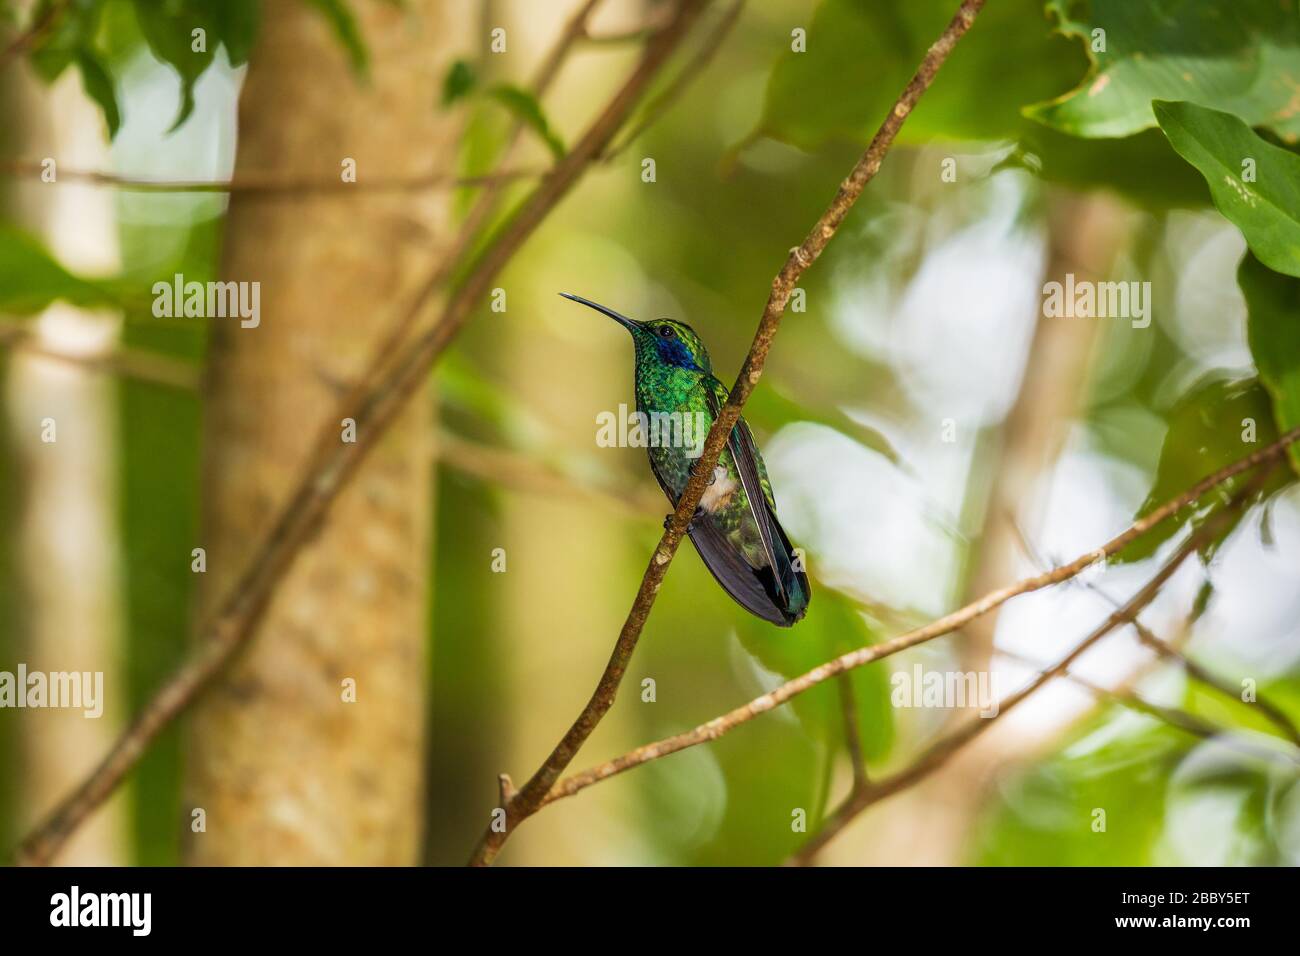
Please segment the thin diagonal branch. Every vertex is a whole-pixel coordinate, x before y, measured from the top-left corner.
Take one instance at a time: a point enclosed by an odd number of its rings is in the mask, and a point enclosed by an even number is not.
[[[803,242],[792,250],[775,278],[752,344],[738,376],[705,441],[702,453],[678,502],[676,510],[652,556],[632,606],[605,669],[588,703],[545,761],[505,808],[505,828],[486,828],[469,861],[471,865],[489,865],[515,827],[541,807],[551,789],[613,703],[620,684],[661,585],[720,454],[744,404],[758,382],[782,316],[797,281],[826,248],[869,181],[876,175],[898,132],[961,37],[968,31],[985,0],[963,0],[955,16],[929,50],[912,78],[830,204]]]
[[[1238,689],[1192,659],[1180,649],[1157,635],[1139,619],[1134,619],[1133,624],[1140,641],[1159,656],[1180,666],[1188,676],[1237,703],[1242,703]],[[1300,747],[1300,730],[1283,710],[1272,702],[1257,695],[1253,705],[1293,743]],[[1041,568],[1045,563],[1020,526],[1013,521],[1012,525],[1027,557]],[[1113,606],[1118,606],[1119,602],[1096,583],[1079,578],[1075,580]]]
[[[438,324],[416,337],[396,360],[378,369],[378,378],[364,377],[365,388],[353,390],[326,423],[301,479],[251,562],[211,619],[201,629],[195,651],[151,698],[96,769],[19,846],[17,856],[22,863],[47,863],[87,816],[109,796],[164,728],[185,711],[248,641],[275,591],[349,479],[425,380],[427,373],[467,321],[508,261],[606,148],[656,74],[690,28],[707,0],[680,0],[671,23],[651,40],[637,65],[584,134],[469,267],[468,275],[448,298]],[[419,316],[439,283],[428,282],[419,290],[409,315]],[[351,416],[356,422],[356,443],[339,442],[338,418]]]
[[[1241,698],[1239,690],[1158,636],[1136,618],[1133,623],[1140,641],[1154,652],[1181,667],[1189,677],[1229,699],[1246,706]],[[1257,693],[1253,706],[1294,744],[1300,747],[1300,731],[1288,715],[1279,707]],[[1101,589],[1088,582],[1089,587],[1113,605],[1116,601]]]
[[[1263,484],[1277,463],[1273,461],[1268,464],[1222,509],[1216,513],[1188,538],[1135,595],[1117,609],[1064,656],[1017,691],[1003,699],[996,713],[989,717],[975,717],[935,743],[908,767],[852,795],[790,859],[789,864],[802,865],[811,862],[818,852],[839,834],[866,808],[912,786],[945,765],[955,754],[1021,703],[1052,680],[1066,673],[1071,665],[1090,648],[1118,628],[1131,623],[1141,611],[1151,603],[1186,560],[1201,549],[1227,526],[1229,519],[1242,509]]]
[[[409,336],[418,326],[426,305],[451,279],[456,269],[480,240],[495,211],[509,181],[498,179],[488,183],[479,194],[459,229],[450,249],[444,254],[439,264],[425,282],[409,308],[396,319],[377,342],[373,351],[368,373],[361,377],[342,403],[351,406],[360,403],[368,391],[378,389],[383,381],[392,375],[387,366],[390,360],[401,353]],[[565,61],[580,38],[585,35],[587,21],[602,0],[587,0],[568,21],[535,73],[532,85],[533,96],[539,100],[558,76]],[[509,163],[522,138],[527,123],[517,119],[507,134],[498,160],[502,167]],[[620,126],[626,115],[618,120]]]
[[[1252,745],[1250,738],[1240,739],[1236,729],[1218,724],[1182,709],[1154,703],[1130,689],[1118,689],[1105,687],[1068,670],[1061,677],[1100,699],[1150,717],[1188,734],[1205,740],[1219,740],[1238,752],[1267,757],[1277,756],[1277,751]],[[1042,670],[1043,665],[1024,655],[997,649],[996,655]],[[1300,767],[1300,752],[1294,752],[1289,758]]]
[[[838,676],[837,683],[840,697],[846,748],[850,758],[853,776],[853,790],[865,787],[868,783],[868,775],[865,762],[858,722],[858,714],[855,695],[851,676],[846,673]]]
[[[647,104],[642,115],[602,156],[602,161],[608,163],[620,155],[649,128],[663,116],[697,76],[705,70],[722,46],[725,39],[738,20],[746,0],[734,0],[691,58],[687,61],[668,86]]]
[[[70,0],[56,0],[48,5],[42,14],[25,29],[10,40],[0,51],[0,68],[12,59],[28,51],[48,31],[54,27],[69,5]]]
[[[1300,440],[1300,427],[1285,433],[1279,440],[1197,482],[1192,488],[1163,504],[1099,548],[1058,567],[993,591],[942,618],[880,643],[848,652],[784,683],[773,690],[691,730],[643,746],[604,763],[565,778],[546,796],[546,803],[573,795],[590,786],[642,764],[716,739],[835,676],[953,632],[1015,597],[1067,581],[1091,566],[1115,554],[1155,526],[1183,511],[1212,489],[1260,464],[1277,461],[1290,445]]]

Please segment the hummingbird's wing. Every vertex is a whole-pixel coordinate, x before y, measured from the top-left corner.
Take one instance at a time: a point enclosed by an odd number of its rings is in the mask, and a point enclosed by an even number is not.
[[[775,602],[763,578],[771,575],[766,567],[760,572],[748,563],[743,554],[725,535],[712,516],[706,515],[692,522],[689,535],[704,563],[720,586],[739,604],[752,614],[778,626],[790,626],[796,620]]]
[[[738,603],[757,616],[781,626],[790,626],[802,617],[808,603],[809,589],[806,574],[794,569],[792,548],[776,517],[773,501],[757,449],[746,423],[740,418],[729,437],[728,447],[745,491],[750,515],[758,532],[765,560],[764,566],[757,567],[722,529],[713,515],[703,515],[695,520],[690,535],[703,560],[718,581]],[[716,418],[728,392],[723,384],[710,376],[702,382],[708,404]]]
[[[780,568],[773,544],[774,534],[766,497],[759,475],[757,460],[758,456],[751,434],[743,422],[739,419],[729,435],[728,446],[736,465],[752,516],[758,529],[768,567],[775,572]],[[726,387],[710,376],[703,384],[710,409],[715,420],[727,395]],[[773,578],[778,604],[787,601],[786,585],[779,573],[774,573]]]

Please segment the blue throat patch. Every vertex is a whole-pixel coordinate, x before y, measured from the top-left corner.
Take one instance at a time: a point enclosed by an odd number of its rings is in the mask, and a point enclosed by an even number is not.
[[[669,339],[657,338],[656,342],[660,357],[666,364],[684,368],[699,369],[692,355],[680,339],[674,338]]]

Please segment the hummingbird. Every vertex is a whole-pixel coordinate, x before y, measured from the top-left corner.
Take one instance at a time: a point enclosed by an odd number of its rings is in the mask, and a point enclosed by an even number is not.
[[[810,599],[810,584],[777,517],[775,500],[765,465],[749,427],[742,417],[735,424],[688,527],[688,534],[701,558],[722,588],[747,611],[778,626],[790,627],[804,616]],[[619,323],[632,335],[635,352],[635,392],[638,411],[646,417],[672,412],[711,427],[730,392],[714,375],[706,347],[690,325],[667,318],[637,321],[581,296],[560,292],[563,297],[592,308]],[[675,508],[699,456],[683,443],[651,441],[648,450],[652,473]]]

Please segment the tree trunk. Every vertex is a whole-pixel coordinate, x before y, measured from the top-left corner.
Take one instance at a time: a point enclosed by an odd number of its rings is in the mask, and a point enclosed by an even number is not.
[[[250,648],[202,702],[192,722],[186,783],[189,818],[186,859],[191,864],[408,864],[417,861],[421,834],[427,583],[431,502],[430,405],[418,398],[378,446],[281,586]],[[289,492],[340,387],[356,378],[376,340],[449,244],[452,228],[448,193],[357,192],[272,197],[235,194],[228,217],[222,279],[260,283],[260,325],[245,329],[236,318],[215,318],[206,399],[204,525],[208,568],[201,585],[200,613],[205,617],[233,584]],[[236,176],[269,174],[311,180],[339,176],[346,159],[355,160],[358,182],[453,168],[458,130],[435,106],[442,77],[472,24],[472,6],[450,0],[409,0],[403,5],[368,3],[354,5],[372,59],[369,81],[359,81],[323,18],[300,0],[270,0],[241,97]]]
[[[11,357],[8,402],[16,468],[21,480],[21,520],[16,539],[22,611],[18,657],[33,672],[68,671],[102,675],[99,718],[87,718],[81,708],[20,710],[21,771],[16,780],[22,826],[33,825],[89,771],[120,730],[126,695],[120,662],[122,617],[115,459],[117,421],[113,382],[105,376],[18,348]],[[36,181],[20,188],[18,218],[66,265],[83,274],[111,274],[119,268],[116,221],[110,192],[65,183],[49,184]],[[20,146],[27,156],[53,157],[70,167],[106,167],[108,150],[100,115],[71,75],[49,89],[12,67]],[[58,301],[33,321],[33,342],[52,351],[93,356],[112,351],[121,325],[116,312],[86,310]],[[125,861],[126,813],[121,794],[98,811],[56,858],[55,863],[73,865],[120,865]],[[53,442],[43,441],[44,420],[54,420]]]

